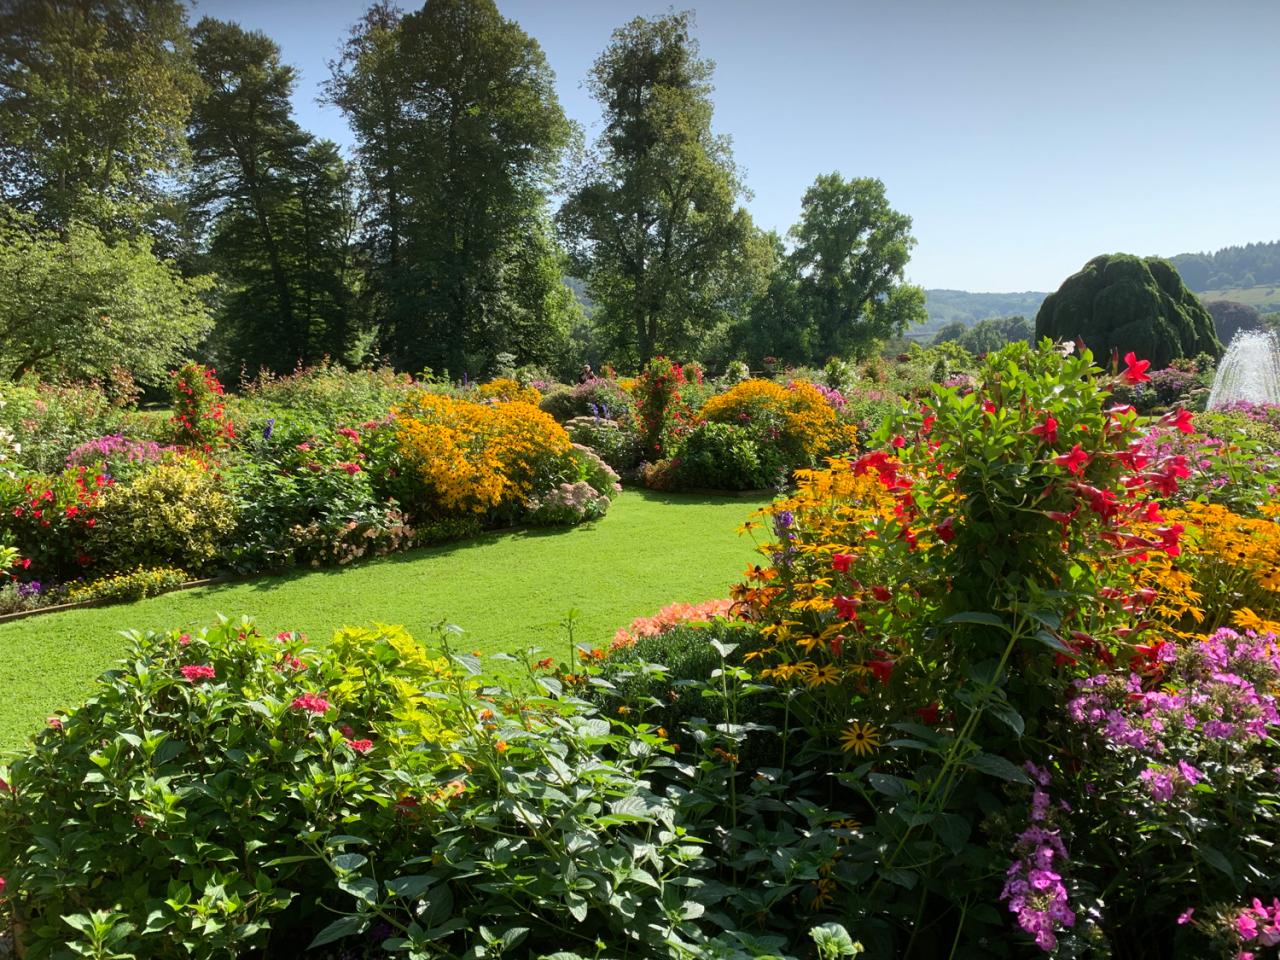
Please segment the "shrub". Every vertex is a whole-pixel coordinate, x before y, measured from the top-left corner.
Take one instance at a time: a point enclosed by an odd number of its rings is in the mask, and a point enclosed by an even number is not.
[[[234,568],[245,571],[304,563],[345,563],[364,555],[385,553],[404,546],[413,536],[397,502],[375,489],[376,475],[365,453],[366,439],[373,433],[386,429],[376,422],[357,429],[344,427],[317,435],[284,423],[252,439],[242,438],[243,451],[225,472],[238,519],[236,532],[228,554]],[[380,464],[381,470],[395,470],[390,464]]]
[[[304,427],[313,430],[338,424],[349,424],[382,417],[414,386],[412,377],[385,367],[350,370],[328,362],[296,370],[287,376],[275,376],[265,370],[244,386],[241,398],[235,403],[237,415],[243,417],[255,433],[260,431],[266,420],[284,413]]]
[[[19,564],[25,575],[50,583],[77,578],[98,559],[95,528],[103,497],[115,484],[111,477],[86,467],[74,467],[53,475],[13,476],[0,471],[0,539],[18,549],[21,556]]]
[[[412,395],[396,413],[396,437],[401,456],[422,486],[425,503],[437,513],[516,514],[530,497],[548,487],[562,458],[572,447],[565,430],[545,413],[525,403],[515,402],[486,405],[419,392]]]
[[[747,426],[728,423],[704,422],[696,426],[683,437],[674,457],[674,474],[676,485],[688,489],[749,490],[774,486],[785,476],[786,465],[777,446],[758,442],[756,432]]]
[[[107,486],[97,511],[98,520],[92,538],[99,564],[118,571],[135,566],[180,566],[203,573],[218,565],[226,541],[236,525],[236,511],[218,476],[194,457],[176,456],[148,467],[126,482]]]
[[[673,448],[673,441],[690,417],[689,411],[681,396],[681,388],[686,381],[680,365],[664,357],[655,357],[649,361],[634,387],[635,413],[642,444],[644,458],[665,456]]]
[[[171,420],[177,443],[206,450],[235,438],[233,424],[227,416],[223,397],[224,391],[213,370],[197,363],[188,363],[171,374],[170,395],[173,411]]]
[[[130,602],[161,594],[181,586],[190,580],[190,576],[181,569],[169,567],[140,567],[130,572],[109,575],[84,584],[71,587],[66,593],[65,602],[99,601],[118,602]]]
[[[571,388],[556,390],[543,397],[540,403],[541,408],[562,423],[577,417],[587,416],[613,420],[624,421],[632,417],[633,403],[631,395],[615,380],[603,378],[593,378]]]
[[[752,380],[738,385],[708,401],[701,411],[702,417],[710,422],[743,426],[751,430],[760,442],[774,444],[789,467],[815,465],[824,456],[836,454],[852,445],[852,435],[839,424],[835,409],[814,385],[805,381],[794,381],[786,387],[768,380]]]
[[[623,422],[595,417],[575,417],[565,424],[566,431],[574,442],[593,449],[615,471],[630,471],[638,465],[641,451],[640,438],[631,426],[630,421]]]
[[[119,432],[126,419],[125,411],[112,404],[101,390],[93,385],[59,385],[24,379],[17,383],[5,385],[0,393],[4,403],[0,407],[0,425],[8,429],[20,450],[11,453],[14,461],[38,472],[53,473],[63,469],[71,451],[79,445],[102,435]]]

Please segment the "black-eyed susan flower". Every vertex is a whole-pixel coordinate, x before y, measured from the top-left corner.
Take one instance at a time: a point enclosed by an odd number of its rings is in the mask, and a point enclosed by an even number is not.
[[[855,721],[849,724],[846,730],[841,733],[841,749],[846,752],[852,752],[859,756],[869,755],[877,750],[881,744],[880,735],[877,729],[870,723],[859,723]]]

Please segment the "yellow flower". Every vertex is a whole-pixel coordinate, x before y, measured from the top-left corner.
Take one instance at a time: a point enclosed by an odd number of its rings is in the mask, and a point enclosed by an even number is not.
[[[826,664],[815,668],[804,680],[809,687],[815,687],[823,685],[833,685],[838,683],[841,675],[840,668],[833,664]]]
[[[841,734],[841,749],[846,752],[852,752],[859,756],[869,755],[881,746],[880,734],[871,723],[864,723],[860,724],[855,721]]]

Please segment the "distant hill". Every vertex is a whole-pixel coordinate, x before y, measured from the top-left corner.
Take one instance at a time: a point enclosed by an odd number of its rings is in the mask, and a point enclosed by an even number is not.
[[[930,337],[945,325],[958,320],[969,326],[988,318],[1020,316],[1033,320],[1047,294],[1043,292],[997,293],[978,293],[946,289],[927,289],[925,293],[928,321],[911,329],[908,335],[914,338]]]
[[[1191,290],[1203,294],[1209,299],[1231,299],[1258,305],[1254,300],[1231,295],[1229,291],[1259,287],[1280,287],[1280,241],[1226,247],[1212,253],[1182,253],[1169,258]],[[1215,296],[1207,297],[1211,291]]]

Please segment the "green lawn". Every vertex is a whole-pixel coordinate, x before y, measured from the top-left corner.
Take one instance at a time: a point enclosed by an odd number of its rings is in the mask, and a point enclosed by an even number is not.
[[[556,624],[570,608],[580,611],[579,638],[596,644],[610,639],[616,628],[674,601],[697,601],[725,596],[753,554],[753,541],[734,532],[760,500],[624,491],[602,522],[571,530],[555,528],[492,534],[464,542],[420,549],[344,569],[299,572],[169,594],[128,605],[75,610],[0,624],[0,749],[19,745],[53,711],[82,701],[96,675],[113,665],[125,646],[117,631],[133,627],[162,629],[208,624],[216,613],[254,615],[265,630],[297,629],[321,639],[343,624],[394,623],[422,636],[441,619],[465,628],[468,648],[492,652],[535,644],[561,652]]]

